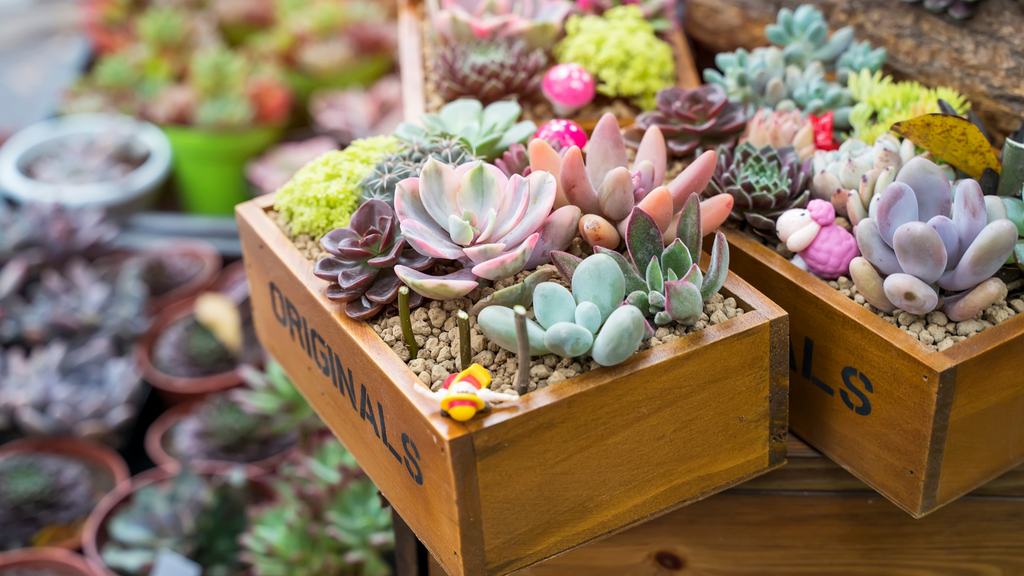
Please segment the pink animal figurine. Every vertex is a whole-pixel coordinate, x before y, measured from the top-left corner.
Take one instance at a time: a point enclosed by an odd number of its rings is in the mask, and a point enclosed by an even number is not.
[[[859,255],[859,248],[855,237],[849,232],[835,224],[835,210],[830,202],[816,199],[810,201],[806,209],[789,209],[778,218],[776,226],[779,238],[784,242],[789,250],[798,254],[806,264],[808,271],[821,278],[830,280],[849,274],[850,262]]]

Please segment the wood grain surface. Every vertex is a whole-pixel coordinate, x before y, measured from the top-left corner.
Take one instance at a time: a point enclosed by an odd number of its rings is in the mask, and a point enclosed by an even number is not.
[[[312,275],[312,266],[266,213],[273,198],[260,198],[237,208],[256,325],[261,340],[427,548],[452,576],[510,573],[701,499],[784,464],[788,407],[787,316],[781,309],[731,272],[722,291],[748,313],[634,356],[617,366],[592,371],[527,395],[513,404],[462,424],[441,416],[437,404],[412,390],[421,383],[365,323],[351,320],[324,295],[327,284]]]
[[[1015,366],[1024,349],[1024,318],[1015,318],[941,352],[933,351],[745,235],[726,230],[732,250],[731,268],[790,313],[791,356],[791,430],[917,518],[930,512],[1024,462],[1024,429],[1019,423],[1024,415],[1024,371]]]
[[[988,127],[999,137],[1018,129],[1024,116],[1024,84],[1021,80],[1021,64],[1024,60],[1024,4],[1014,0],[985,0],[972,20],[961,22],[926,11],[920,3],[909,4],[892,0],[688,0],[685,29],[692,40],[716,52],[767,45],[763,26],[774,21],[780,7],[794,8],[805,3],[813,4],[823,12],[833,29],[848,25],[854,26],[858,40],[868,40],[875,46],[885,47],[889,53],[887,68],[901,78],[919,81],[928,86],[946,85],[956,88],[970,100]]]

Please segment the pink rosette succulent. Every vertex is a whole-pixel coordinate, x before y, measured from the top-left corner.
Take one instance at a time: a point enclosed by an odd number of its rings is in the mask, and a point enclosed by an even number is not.
[[[533,48],[551,49],[561,33],[565,19],[574,8],[573,3],[567,0],[440,0],[441,8],[433,14],[433,24],[447,42],[462,43],[480,39],[492,39],[509,37],[523,39]]]
[[[793,209],[782,214],[778,220],[776,226],[780,240],[784,241],[789,250],[798,254],[806,264],[808,271],[824,279],[832,280],[849,274],[850,262],[860,254],[856,239],[852,234],[835,223],[835,210],[831,203],[818,199],[810,201],[806,209]]]
[[[813,122],[799,110],[787,111],[774,111],[766,109],[759,109],[751,118],[748,123],[744,139],[759,149],[768,146],[779,149],[789,146],[795,147],[801,161],[805,161],[812,156],[817,149],[815,139]]]
[[[579,207],[567,206],[552,212],[557,187],[554,176],[544,171],[534,171],[527,177],[516,175],[509,177],[495,166],[481,162],[468,163],[455,168],[431,159],[424,166],[418,178],[409,178],[398,184],[395,196],[395,209],[404,238],[418,253],[434,258],[459,261],[466,268],[446,276],[432,276],[404,266],[395,266],[395,274],[415,292],[429,299],[444,300],[465,296],[479,285],[478,279],[499,280],[549,261],[550,251],[564,249],[572,240],[580,213]]]

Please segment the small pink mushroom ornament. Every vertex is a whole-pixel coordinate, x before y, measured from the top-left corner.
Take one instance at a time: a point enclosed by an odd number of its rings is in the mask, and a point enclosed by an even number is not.
[[[550,102],[556,115],[564,117],[573,115],[576,111],[593,101],[596,93],[596,86],[593,76],[583,67],[574,63],[563,63],[550,68],[544,77],[542,84],[542,92]]]
[[[534,138],[541,139],[551,143],[558,142],[561,146],[561,150],[567,150],[573,146],[578,146],[581,150],[586,146],[588,139],[585,131],[576,123],[570,120],[560,119],[555,119],[547,122],[540,127],[535,134]]]
[[[810,201],[806,209],[793,209],[785,212],[778,218],[776,226],[779,238],[784,242],[789,250],[798,254],[805,264],[808,271],[821,278],[831,280],[848,274],[851,261],[859,255],[859,248],[855,237],[849,232],[835,223],[835,210],[831,203],[823,200],[816,199]]]

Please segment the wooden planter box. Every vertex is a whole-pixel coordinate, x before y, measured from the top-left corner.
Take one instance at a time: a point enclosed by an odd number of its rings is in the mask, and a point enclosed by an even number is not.
[[[423,35],[423,20],[426,16],[427,8],[424,4],[424,0],[399,0],[398,26],[399,30],[399,60],[403,90],[404,115],[407,120],[417,122],[419,117],[427,111],[426,81],[424,68]],[[678,85],[687,88],[695,88],[701,84],[700,77],[696,69],[689,45],[682,31],[677,29],[665,34],[665,38],[672,46],[675,56]],[[589,132],[597,123],[600,117],[578,118],[571,118]],[[631,126],[634,122],[634,118],[619,118],[620,126]]]
[[[1024,462],[1024,429],[1019,424],[1024,415],[1024,371],[1019,363],[1024,354],[1024,316],[1016,317],[940,352],[935,352],[751,238],[736,231],[725,229],[731,248],[731,269],[789,312],[791,319],[791,428],[799,436],[912,515],[920,518]]]
[[[873,492],[865,484],[791,435],[788,444],[788,464],[706,501],[687,507],[525,571],[526,576],[595,576],[701,574],[727,576],[815,574],[820,575],[881,574],[964,574],[969,573],[1024,574],[1024,525],[1019,520],[1024,511],[1024,468],[1020,467],[923,520],[914,520]],[[409,562],[400,562],[398,576],[446,576],[443,570],[423,552],[424,570]],[[405,550],[409,535],[396,531],[397,547]]]
[[[323,294],[328,284],[314,277],[312,266],[266,213],[274,198],[261,198],[239,206],[237,212],[256,326],[260,339],[429,550],[452,576],[507,574],[706,497],[784,464],[787,417],[787,315],[732,273],[723,290],[749,313],[638,355],[620,365],[591,372],[527,395],[516,405],[463,424],[441,416],[438,405],[412,389],[423,385],[366,323],[350,320]]]

